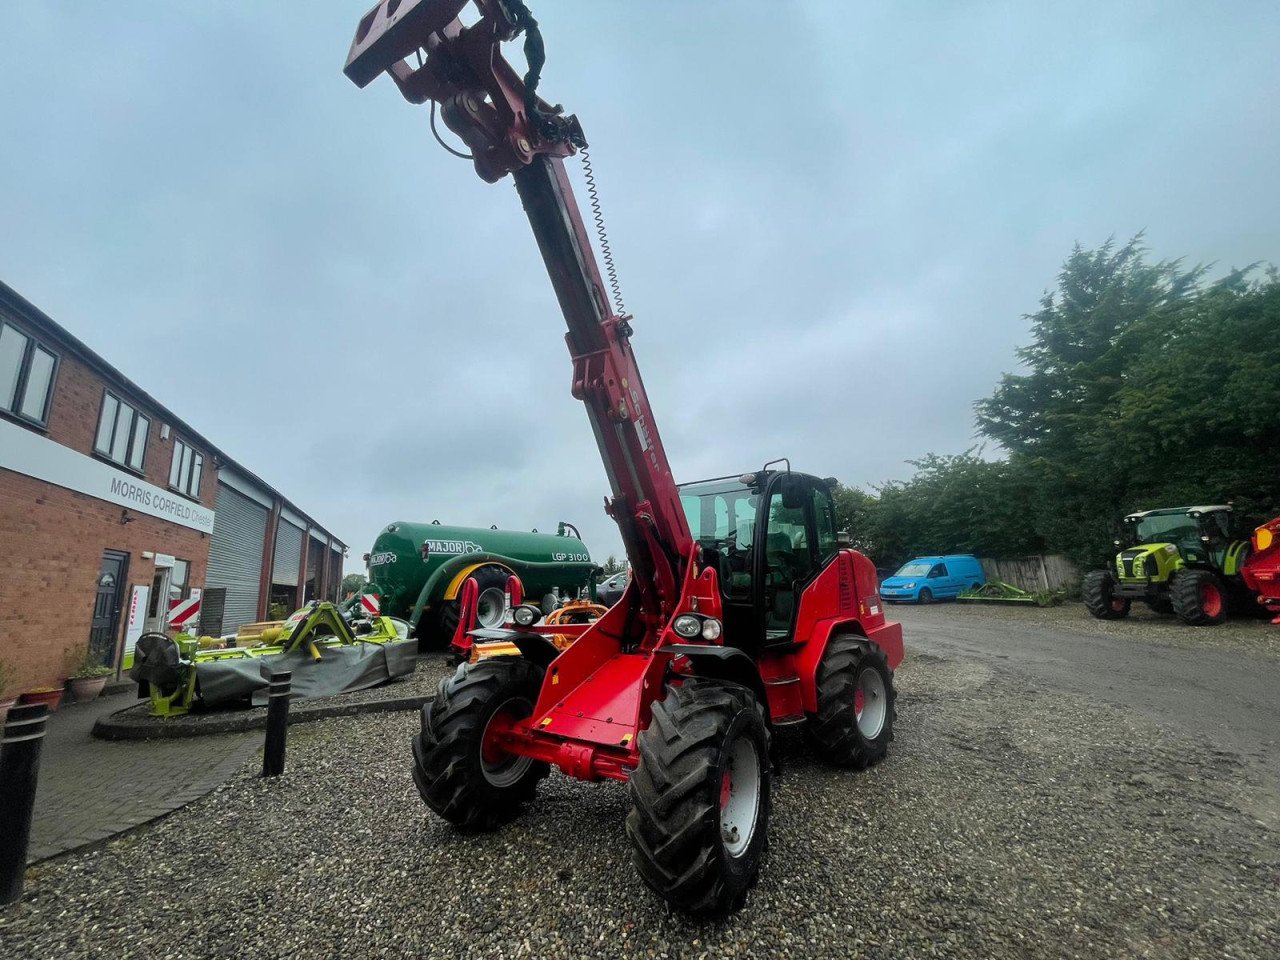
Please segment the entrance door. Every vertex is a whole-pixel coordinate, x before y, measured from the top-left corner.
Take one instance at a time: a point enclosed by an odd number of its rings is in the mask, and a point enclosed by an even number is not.
[[[114,666],[117,629],[127,571],[128,554],[107,549],[103,555],[97,584],[89,643],[90,652],[93,662],[108,667]]]
[[[765,530],[761,554],[765,626],[765,644],[790,642],[800,593],[817,570],[812,531],[813,525],[811,490],[805,478],[788,473],[778,477],[771,486],[769,495],[764,505],[763,525]]]

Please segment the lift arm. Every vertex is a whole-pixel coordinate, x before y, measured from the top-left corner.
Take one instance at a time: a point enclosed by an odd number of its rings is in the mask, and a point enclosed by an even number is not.
[[[492,183],[511,172],[568,326],[567,342],[573,362],[572,394],[584,403],[612,489],[605,508],[619,526],[639,598],[638,618],[632,622],[636,640],[668,621],[674,610],[694,545],[631,345],[630,317],[614,314],[606,297],[600,271],[562,160],[587,145],[577,119],[537,97],[537,88],[544,56],[540,31],[523,0],[474,0],[481,19],[466,27],[459,17],[469,0],[384,0],[361,18],[344,73],[361,88],[386,71],[411,103],[432,102],[432,123],[437,103],[446,125],[468,146],[478,175]],[[523,80],[503,57],[499,46],[523,34],[528,71]]]

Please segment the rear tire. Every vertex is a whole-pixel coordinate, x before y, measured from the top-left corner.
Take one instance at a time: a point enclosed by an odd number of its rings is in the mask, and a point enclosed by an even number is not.
[[[501,713],[503,721],[529,716],[541,690],[542,670],[520,657],[498,657],[460,666],[453,676],[441,682],[435,700],[423,707],[421,733],[413,739],[414,781],[426,805],[443,818],[465,830],[490,830],[515,816],[522,804],[533,799],[538,782],[550,772],[547,764],[514,755],[486,756],[483,740],[492,720]]]
[[[1114,596],[1115,579],[1110,572],[1102,570],[1087,572],[1082,582],[1082,596],[1086,607],[1091,615],[1098,619],[1109,620],[1121,619],[1129,614],[1131,607],[1131,599]]]
[[[1175,614],[1185,623],[1192,625],[1216,625],[1227,619],[1227,596],[1225,587],[1220,578],[1210,571],[1198,569],[1182,569],[1175,574],[1170,585],[1170,596]]]
[[[1147,605],[1152,612],[1162,615],[1169,615],[1174,612],[1172,602],[1167,593],[1162,593],[1150,598],[1146,601]]]
[[[636,737],[641,762],[628,781],[632,805],[626,824],[636,868],[646,885],[678,909],[694,915],[720,917],[739,909],[757,878],[761,859],[766,848],[770,800],[769,736],[761,706],[750,690],[735,684],[688,678],[679,686],[669,686],[665,699],[654,703],[651,724]]]
[[[896,695],[892,672],[883,651],[861,636],[847,634],[831,637],[817,669],[817,712],[806,717],[805,731],[816,752],[825,762],[840,766],[863,769],[884,759],[894,735],[893,728],[896,717]]]

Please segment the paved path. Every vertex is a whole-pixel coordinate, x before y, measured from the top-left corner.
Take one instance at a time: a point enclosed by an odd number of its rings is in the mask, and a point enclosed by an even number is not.
[[[172,811],[223,783],[261,745],[262,732],[171,741],[107,742],[92,737],[90,732],[97,717],[131,705],[131,694],[104,697],[88,705],[67,704],[51,716],[42,754],[28,863],[34,862],[101,840]]]

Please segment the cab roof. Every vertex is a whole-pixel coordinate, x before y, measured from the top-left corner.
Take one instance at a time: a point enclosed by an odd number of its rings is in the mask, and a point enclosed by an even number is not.
[[[1125,517],[1125,521],[1137,521],[1149,516],[1195,515],[1218,512],[1231,512],[1233,508],[1228,504],[1222,505],[1203,505],[1157,509],[1133,512]]]

